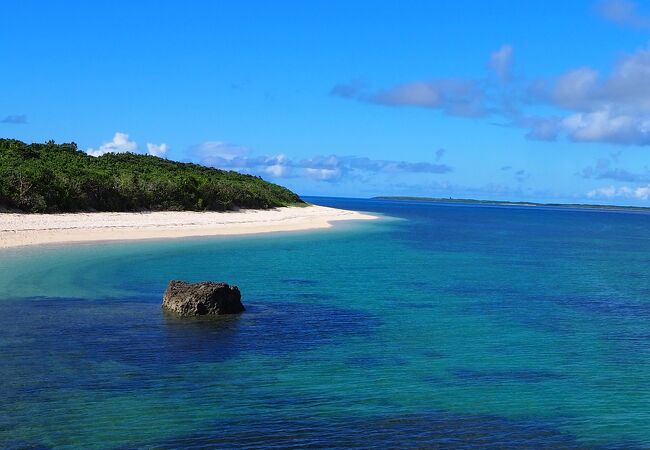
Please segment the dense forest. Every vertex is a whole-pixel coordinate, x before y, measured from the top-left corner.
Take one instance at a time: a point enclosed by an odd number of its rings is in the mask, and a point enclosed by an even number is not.
[[[284,187],[264,181],[259,177],[221,170],[190,163],[181,163],[152,156],[131,153],[107,154],[97,157],[90,156],[77,149],[76,144],[56,144],[52,141],[44,144],[27,144],[17,140],[0,139],[0,210],[17,210],[27,212],[125,211],[162,210],[228,210],[238,208],[264,209],[295,204],[304,204],[298,196]]]

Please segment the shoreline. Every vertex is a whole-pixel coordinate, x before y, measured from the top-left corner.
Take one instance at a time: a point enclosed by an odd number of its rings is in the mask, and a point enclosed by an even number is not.
[[[213,236],[231,236],[266,233],[314,230],[332,228],[332,222],[352,220],[378,220],[378,216],[353,211],[314,205],[303,207],[286,207],[267,210],[246,210],[222,212],[169,211],[153,212],[112,212],[41,214],[0,213],[0,249],[48,244],[67,244],[87,242],[113,241]]]

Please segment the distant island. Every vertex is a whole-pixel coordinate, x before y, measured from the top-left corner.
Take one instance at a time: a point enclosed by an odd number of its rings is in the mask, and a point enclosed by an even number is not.
[[[207,167],[191,163],[182,163],[148,155],[129,153],[110,153],[97,157],[93,157],[78,149],[76,143],[58,144],[52,142],[27,144],[18,140],[0,138],[0,210],[36,213],[47,213],[93,211],[117,212],[126,211],[222,211],[240,208],[260,209],[305,204],[298,195],[283,187],[263,180],[259,177]]]
[[[523,202],[488,200],[466,199],[445,198],[425,197],[403,196],[377,196],[372,199],[386,200],[407,201],[418,201],[444,203],[476,204],[481,205],[508,206],[531,207],[542,207],[592,209],[623,210],[642,211],[650,211],[649,207],[611,205],[587,204],[551,203]]]

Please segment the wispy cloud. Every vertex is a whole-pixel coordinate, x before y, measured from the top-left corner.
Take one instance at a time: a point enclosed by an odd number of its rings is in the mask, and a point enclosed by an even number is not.
[[[332,95],[349,99],[391,107],[404,107],[408,106],[441,110],[446,114],[454,116],[471,117],[483,116],[487,114],[484,92],[479,81],[454,78],[410,82],[382,90],[370,90],[363,84],[356,82],[336,85],[331,91]]]
[[[530,176],[530,173],[523,169],[516,169],[511,166],[503,166],[499,169],[504,172],[511,173],[514,178],[517,182],[522,183],[527,180]]]
[[[635,183],[635,185],[613,185],[601,187],[587,192],[587,197],[595,199],[614,199],[647,200],[650,198],[650,170],[645,166],[642,171],[634,172],[617,166],[622,151],[617,151],[611,153],[608,157],[600,158],[592,165],[585,167],[581,173],[582,178],[598,180],[610,180],[619,183]]]
[[[620,25],[633,27],[634,28],[650,28],[650,16],[641,14],[638,10],[638,5],[634,2],[627,0],[605,0],[600,2],[597,7],[597,10],[600,15],[607,20]]]
[[[514,172],[515,179],[519,182],[523,182],[527,180],[530,176],[530,175],[527,171],[523,169],[518,170]]]
[[[252,156],[251,150],[246,147],[222,141],[208,141],[189,148],[193,158],[203,164],[219,168],[235,170],[241,172],[274,177],[279,177],[288,176],[292,171],[292,164],[287,157],[281,154],[269,156]]]
[[[592,67],[580,67],[569,70],[557,77],[526,80],[522,77],[513,78],[511,69],[513,50],[510,45],[504,45],[490,55],[488,66],[496,77],[479,79],[450,78],[408,82],[385,89],[373,90],[360,81],[337,85],[331,90],[332,95],[367,103],[393,107],[407,106],[439,110],[445,115],[467,117],[496,117],[506,120],[498,125],[526,129],[526,139],[552,141],[564,136],[571,142],[593,142],[623,145],[650,145],[650,46],[621,57],[609,72],[604,74]],[[539,107],[551,108],[551,113],[539,114]]]
[[[620,167],[616,167],[612,164],[616,161],[614,154],[612,159],[608,158],[599,158],[594,165],[588,166],[582,170],[581,175],[583,178],[600,180],[609,180],[621,182],[645,182],[650,183],[650,171],[647,167],[641,172],[632,172],[626,169]]]
[[[27,122],[27,116],[23,114],[21,115],[9,115],[5,116],[1,121],[0,119],[0,123],[7,124],[26,124]]]
[[[511,76],[511,69],[513,54],[513,46],[506,44],[499,49],[491,53],[489,61],[489,67],[497,76],[500,80],[505,81],[509,80]]]
[[[293,177],[301,177],[319,181],[335,182],[344,178],[349,179],[357,176],[371,174],[421,173],[428,174],[443,174],[452,171],[451,167],[438,161],[445,152],[439,153],[435,163],[429,162],[412,162],[396,160],[382,160],[356,156],[320,155],[300,160],[290,158],[283,154],[269,155],[254,155],[248,148],[219,141],[211,141],[192,147],[191,152],[199,162],[215,167],[276,178]]]
[[[208,141],[194,146],[190,148],[192,155],[207,164],[211,164],[215,162],[231,161],[249,154],[249,149],[245,147],[220,141]]]
[[[490,54],[488,62],[489,74],[482,78],[473,79],[458,77],[437,78],[411,81],[382,89],[372,89],[363,81],[355,80],[349,83],[340,83],[332,88],[331,95],[361,102],[391,107],[412,107],[438,110],[447,115],[461,117],[485,117],[507,107],[511,96],[505,91],[510,89],[508,85],[512,77],[513,46],[505,44]]]

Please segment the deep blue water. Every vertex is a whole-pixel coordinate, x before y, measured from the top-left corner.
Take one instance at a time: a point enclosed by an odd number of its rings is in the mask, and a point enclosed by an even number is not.
[[[382,221],[341,223],[331,230],[229,238],[198,238],[26,248],[0,251],[0,448],[205,448],[332,447],[575,448],[650,448],[650,215],[644,213],[315,198],[313,203],[379,213]],[[227,281],[239,286],[248,312],[236,317],[214,320],[180,320],[162,314],[159,303],[167,281],[174,279]]]

